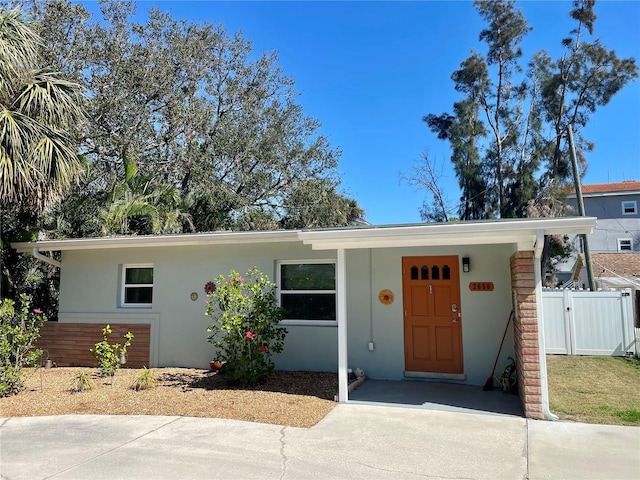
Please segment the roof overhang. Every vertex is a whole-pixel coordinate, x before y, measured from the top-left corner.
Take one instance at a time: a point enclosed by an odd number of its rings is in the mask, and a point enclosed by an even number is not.
[[[131,236],[54,240],[16,243],[12,245],[18,252],[48,251],[91,250],[122,248],[159,247],[207,245],[228,245],[257,244],[300,241],[316,250],[433,246],[496,244],[517,244],[520,250],[533,248],[540,235],[587,234],[592,232],[596,224],[596,217],[562,217],[558,218],[495,220],[388,226],[375,226],[310,230],[292,230],[248,232],[227,232],[169,235]]]
[[[536,244],[539,235],[587,234],[592,232],[596,224],[596,217],[564,217],[560,218],[524,219],[460,222],[382,227],[357,230],[331,230],[301,231],[299,236],[303,243],[311,245],[314,250],[369,248],[430,246],[474,245],[487,244],[517,244],[519,249],[532,249]]]
[[[600,192],[582,192],[582,196],[585,198],[599,197],[622,196],[631,196],[640,195],[640,190],[624,190],[620,191]],[[577,195],[575,193],[571,193],[566,196],[567,199],[576,199]]]
[[[31,251],[35,248],[40,251],[96,250],[103,249],[142,247],[161,247],[180,246],[240,244],[284,242],[298,241],[298,230],[282,231],[223,232],[173,235],[159,235],[127,236],[53,240],[46,240],[34,242],[25,242],[13,243],[12,247],[18,252],[26,252]]]

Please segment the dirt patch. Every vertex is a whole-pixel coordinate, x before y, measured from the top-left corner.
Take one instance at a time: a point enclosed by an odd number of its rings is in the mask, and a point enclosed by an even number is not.
[[[120,415],[157,415],[223,418],[307,428],[314,425],[335,407],[334,397],[338,390],[337,374],[333,373],[276,371],[265,381],[253,387],[241,388],[230,385],[225,380],[224,375],[200,369],[170,368],[149,369],[158,381],[158,387],[136,392],[132,387],[142,370],[122,368],[113,379],[100,377],[96,369],[68,367],[30,371],[24,389],[15,395],[0,399],[0,417],[77,414]],[[82,371],[89,377],[93,389],[80,392],[73,391],[78,376]]]

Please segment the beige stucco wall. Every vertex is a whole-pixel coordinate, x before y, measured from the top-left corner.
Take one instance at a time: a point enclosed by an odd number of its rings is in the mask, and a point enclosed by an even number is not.
[[[157,366],[206,367],[213,355],[213,348],[206,340],[206,329],[210,319],[204,315],[204,283],[234,268],[242,273],[254,265],[274,279],[276,261],[287,259],[335,259],[336,251],[314,251],[298,242],[234,246],[203,246],[66,251],[62,254],[60,320],[98,322],[103,318],[122,322],[153,317],[152,336]],[[348,349],[349,367],[362,367],[372,379],[401,379],[404,373],[401,256],[434,255],[458,255],[471,257],[471,273],[460,273],[463,351],[465,371],[468,383],[482,385],[490,372],[511,309],[509,259],[515,248],[503,246],[485,246],[348,250],[347,255],[347,285]],[[333,326],[290,326],[284,352],[276,359],[277,368],[336,371],[337,367],[337,328]],[[119,308],[120,273],[123,264],[154,264],[154,299],[152,308]],[[471,281],[494,282],[494,292],[470,292],[468,286]],[[378,300],[378,291],[389,288],[396,296],[392,305],[382,305]],[[513,341],[510,329],[499,365],[502,369],[508,355],[513,355]],[[200,296],[196,302],[189,298],[193,291]],[[368,341],[374,341],[374,351],[368,351]]]

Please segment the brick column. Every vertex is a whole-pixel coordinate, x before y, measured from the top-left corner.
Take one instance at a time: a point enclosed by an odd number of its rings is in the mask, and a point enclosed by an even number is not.
[[[524,412],[526,418],[543,419],[540,370],[540,357],[538,337],[537,309],[534,270],[534,251],[520,251],[511,256],[511,281],[514,303],[514,336],[518,383],[518,389]]]

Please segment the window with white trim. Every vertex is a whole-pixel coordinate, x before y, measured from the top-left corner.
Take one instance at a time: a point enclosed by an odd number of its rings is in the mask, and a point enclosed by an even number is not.
[[[279,261],[277,267],[277,280],[279,301],[284,310],[284,322],[297,321],[319,324],[336,324],[336,269],[334,260],[309,260],[307,261]]]
[[[135,265],[123,265],[122,270],[121,306],[126,307],[151,307],[153,299],[153,265],[147,264],[137,264]]]
[[[637,206],[637,202],[635,201],[622,201],[622,214],[625,215],[635,215],[638,213]]]
[[[618,251],[631,251],[633,250],[632,245],[633,247],[632,239],[628,238],[624,239],[618,239]]]

